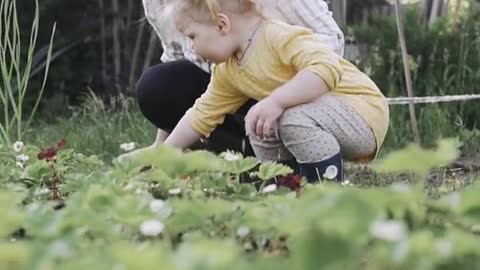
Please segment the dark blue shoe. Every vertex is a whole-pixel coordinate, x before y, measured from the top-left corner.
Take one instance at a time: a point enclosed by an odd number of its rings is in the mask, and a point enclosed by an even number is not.
[[[300,175],[307,179],[308,182],[312,183],[316,183],[324,181],[329,181],[342,182],[344,179],[343,161],[343,157],[341,153],[339,153],[334,156],[330,158],[317,163],[304,163],[299,164],[300,171]]]

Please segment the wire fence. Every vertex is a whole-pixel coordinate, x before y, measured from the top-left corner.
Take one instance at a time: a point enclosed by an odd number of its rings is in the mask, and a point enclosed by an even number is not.
[[[417,104],[436,103],[451,102],[476,100],[480,99],[480,94],[471,94],[467,95],[461,95],[439,96],[416,97],[399,97],[387,98],[388,103],[391,105],[407,105],[411,103]]]

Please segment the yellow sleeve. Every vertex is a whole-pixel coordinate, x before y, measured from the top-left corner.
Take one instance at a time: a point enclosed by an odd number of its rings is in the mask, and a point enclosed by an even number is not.
[[[303,70],[308,70],[313,72],[323,79],[329,88],[329,90],[335,89],[339,83],[343,72],[340,62],[340,57],[331,50],[319,37],[309,30],[301,27],[293,26],[280,23],[272,23],[266,32],[268,42],[272,50],[280,59],[283,64],[294,67],[297,72]]]
[[[211,81],[205,93],[201,97],[197,99],[193,107],[187,111],[187,116],[189,119],[193,129],[204,136],[208,137],[215,128],[224,121],[226,115],[234,112],[240,108],[249,98],[238,91],[228,82],[228,78],[225,70],[221,67],[214,65],[212,72]]]

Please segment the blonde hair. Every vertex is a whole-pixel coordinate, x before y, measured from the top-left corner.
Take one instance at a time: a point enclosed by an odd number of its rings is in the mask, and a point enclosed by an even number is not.
[[[187,18],[193,19],[194,21],[202,23],[214,23],[219,13],[225,12],[227,11],[236,14],[245,14],[251,12],[256,12],[260,14],[257,8],[257,4],[252,0],[178,0],[177,4],[178,2],[176,13],[177,21],[181,21]]]

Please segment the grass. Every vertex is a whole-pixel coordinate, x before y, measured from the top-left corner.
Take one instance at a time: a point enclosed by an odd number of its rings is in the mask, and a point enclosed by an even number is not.
[[[82,106],[76,107],[69,109],[69,115],[61,117],[42,119],[28,132],[26,141],[33,144],[46,147],[64,138],[68,141],[69,146],[76,151],[89,155],[96,155],[103,160],[108,162],[121,153],[120,144],[128,142],[134,142],[139,146],[145,146],[152,143],[156,134],[156,128],[145,119],[132,99],[121,97],[113,100],[107,104],[103,101],[91,93],[86,99]]]
[[[93,94],[86,96],[82,106],[70,108],[68,116],[53,118],[49,117],[39,121],[28,132],[26,142],[45,148],[64,138],[68,141],[68,145],[75,151],[88,155],[96,155],[105,162],[110,163],[114,158],[123,153],[119,145],[128,142],[135,142],[138,147],[146,146],[152,143],[156,134],[156,128],[144,118],[135,102],[132,98],[121,96],[106,103]],[[420,124],[424,141],[427,146],[431,146],[441,137],[458,137],[463,145],[461,149],[463,158],[469,160],[479,160],[480,146],[480,129],[469,130],[458,123],[452,126],[441,118],[441,106],[434,105],[423,109],[420,119]],[[356,185],[364,187],[388,185],[395,182],[409,182],[413,179],[411,175],[399,174],[383,174],[375,173],[367,167],[353,165],[347,167],[347,177]],[[454,190],[469,184],[478,176],[475,172],[478,168],[465,167],[453,175],[451,168],[441,169],[431,173],[429,180],[431,184],[444,192]],[[380,158],[392,151],[401,149],[411,141],[407,115],[397,114],[403,108],[395,107],[392,111],[392,121],[385,145],[381,153]],[[434,178],[441,174],[441,185],[435,184]]]
[[[115,98],[108,102],[103,101],[92,93],[84,98],[83,106],[69,108],[65,116],[55,117],[41,117],[28,132],[26,141],[34,144],[47,146],[63,138],[67,139],[71,147],[87,154],[98,154],[105,162],[121,153],[120,144],[127,142],[134,142],[139,146],[145,146],[152,143],[156,134],[156,128],[143,117],[134,99],[122,96]],[[444,111],[448,111],[448,106],[456,106],[452,104],[441,104],[423,106],[419,116],[419,120],[422,139],[425,147],[432,147],[438,139],[448,137],[457,137],[462,143],[462,156],[468,158],[479,158],[480,148],[480,129],[467,129],[462,123],[461,118],[454,123],[447,121],[444,116]],[[401,107],[396,106],[391,108],[391,121],[388,134],[380,156],[392,151],[400,149],[412,142],[407,110]]]

